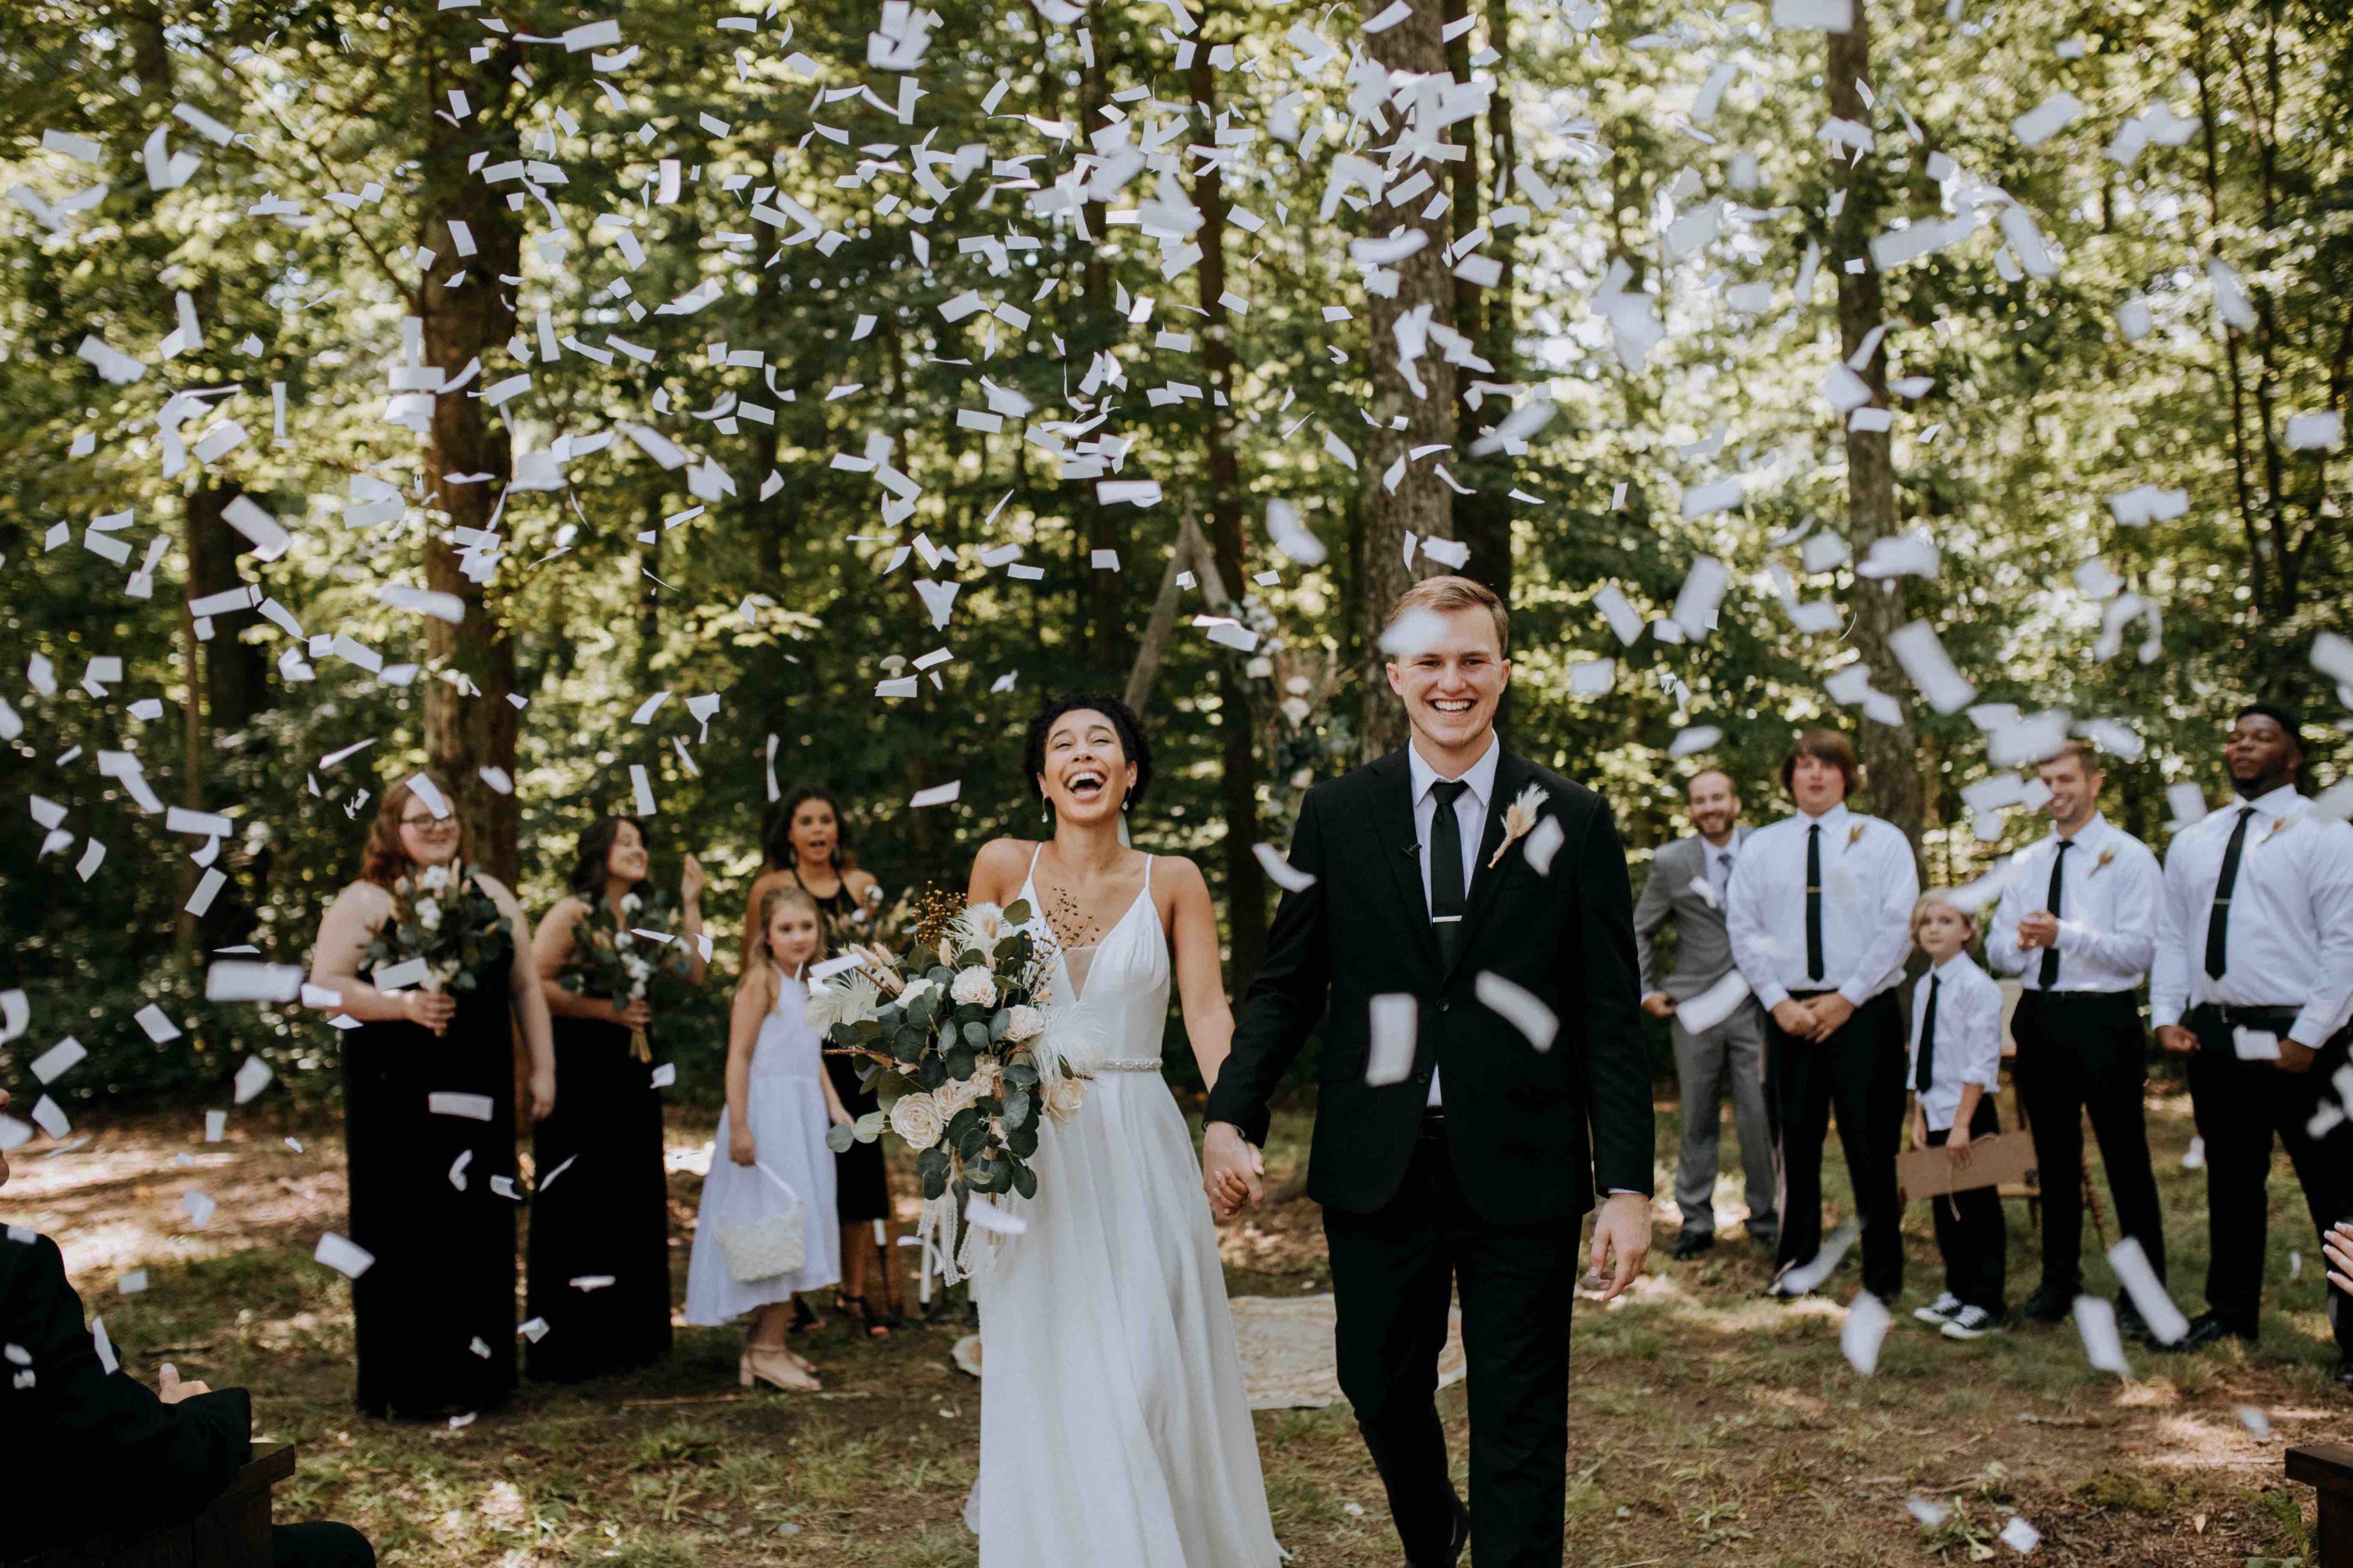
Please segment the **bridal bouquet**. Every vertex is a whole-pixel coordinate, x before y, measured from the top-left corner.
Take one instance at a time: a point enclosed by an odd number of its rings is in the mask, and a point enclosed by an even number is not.
[[[561,976],[566,986],[581,994],[624,1004],[646,999],[654,982],[664,976],[684,976],[692,967],[694,954],[685,943],[670,934],[676,908],[665,894],[642,895],[634,891],[622,896],[617,913],[598,898],[574,927],[572,954]],[[639,1061],[650,1061],[649,1040],[642,1026],[632,1029],[631,1052]]]
[[[835,1152],[878,1137],[884,1124],[913,1151],[925,1201],[923,1230],[945,1229],[944,1253],[955,1258],[955,1188],[980,1196],[1036,1197],[1039,1184],[1032,1165],[1044,1117],[1065,1122],[1084,1103],[1085,1083],[1067,1071],[1048,1040],[1043,1002],[1052,951],[1031,928],[1029,905],[1020,901],[1006,909],[984,903],[934,912],[917,930],[915,944],[902,959],[872,946],[851,949],[859,963],[813,989],[806,1020],[835,1053],[858,1058],[860,1079],[875,1088],[882,1111],[827,1134]]]
[[[512,961],[512,932],[510,921],[480,886],[472,868],[461,865],[436,865],[414,868],[393,883],[391,908],[366,951],[365,963],[381,986],[389,990],[415,984],[428,991],[464,993],[475,990],[487,972]]]

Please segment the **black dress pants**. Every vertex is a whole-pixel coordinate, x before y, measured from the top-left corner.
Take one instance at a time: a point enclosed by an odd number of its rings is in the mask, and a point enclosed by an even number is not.
[[[2000,1318],[2006,1310],[2007,1224],[1996,1187],[1981,1186],[1932,1197],[1934,1230],[1946,1270],[1944,1289],[1966,1305],[1974,1305]],[[1981,1096],[1968,1125],[1972,1141],[2000,1133],[2000,1117],[1991,1095]],[[1929,1147],[1941,1148],[1949,1142],[1950,1130],[1931,1130],[1927,1135]]]
[[[1869,998],[1829,1039],[1817,1041],[1791,1037],[1767,1018],[1767,1099],[1775,1112],[1785,1191],[1776,1272],[1813,1259],[1821,1247],[1821,1165],[1833,1105],[1860,1222],[1863,1288],[1889,1302],[1901,1292],[1903,1276],[1902,1211],[1894,1164],[1905,1125],[1905,1026],[1893,989]]]
[[[2166,1256],[2158,1199],[2147,1142],[2144,1104],[2147,1046],[2137,1006],[2130,993],[2027,992],[2022,994],[2011,1023],[2017,1049],[2012,1071],[2033,1144],[2041,1180],[2042,1287],[2071,1299],[2081,1288],[2083,1122],[2087,1113],[2101,1152],[2120,1234],[2137,1239],[2160,1281],[2166,1278]]]
[[[1451,1292],[1459,1283],[1468,1367],[1471,1499],[1475,1568],[1556,1568],[1563,1562],[1569,1343],[1581,1223],[1574,1218],[1531,1226],[1495,1226],[1478,1217],[1459,1189],[1441,1121],[1426,1120],[1398,1194],[1380,1210],[1360,1215],[1325,1208],[1324,1220],[1336,1300],[1337,1372],[1384,1486],[1409,1564],[1442,1563],[1454,1525],[1456,1503],[1436,1401],[1437,1364],[1447,1337]]]
[[[272,1527],[272,1568],[374,1568],[376,1559],[370,1543],[353,1527],[336,1522],[321,1521]]]
[[[2323,1101],[2335,1100],[2330,1079],[2348,1060],[2348,1032],[2341,1032],[2326,1044],[2314,1065],[2301,1073],[2286,1072],[2270,1061],[2240,1060],[2235,1052],[2232,1026],[2202,1006],[2184,1019],[2200,1041],[2187,1066],[2196,1126],[2205,1146],[2210,1215],[2210,1261],[2205,1295],[2211,1310],[2234,1331],[2252,1333],[2257,1327],[2267,1245],[2267,1192],[2274,1138],[2285,1147],[2319,1232],[2353,1216],[2353,1122],[2340,1121],[2320,1139],[2312,1138],[2306,1125]],[[2341,1353],[2353,1358],[2353,1297],[2330,1286],[2330,1305],[2336,1340]]]

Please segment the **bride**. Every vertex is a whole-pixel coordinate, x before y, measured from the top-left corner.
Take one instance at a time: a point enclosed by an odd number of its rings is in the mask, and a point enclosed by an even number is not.
[[[1121,844],[1120,820],[1151,779],[1150,752],[1134,714],[1120,700],[1089,697],[1055,700],[1029,726],[1023,765],[1054,824],[1045,842],[995,839],[976,857],[968,897],[1005,907],[1023,900],[1055,947],[1049,1031],[1073,1070],[1092,1076],[1082,1108],[1066,1125],[1045,1127],[1035,1161],[1039,1197],[1016,1210],[1028,1222],[974,1281],[985,1352],[979,1478],[972,1509],[984,1568],[1273,1568],[1279,1563],[1213,1229],[1189,1131],[1158,1069],[1173,969],[1192,1047],[1204,1078],[1214,1083],[1234,1028],[1221,979],[1218,931],[1206,882],[1190,860],[1142,854]]]

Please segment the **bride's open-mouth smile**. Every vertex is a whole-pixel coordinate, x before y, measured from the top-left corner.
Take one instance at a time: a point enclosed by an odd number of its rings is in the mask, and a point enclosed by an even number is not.
[[[1081,767],[1065,775],[1063,782],[1064,790],[1074,801],[1082,804],[1092,804],[1102,799],[1108,786],[1108,773],[1093,767]]]

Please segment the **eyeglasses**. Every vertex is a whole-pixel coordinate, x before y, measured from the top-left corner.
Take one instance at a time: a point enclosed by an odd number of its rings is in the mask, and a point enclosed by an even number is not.
[[[455,830],[458,825],[454,816],[438,818],[428,816],[405,816],[400,819],[400,826],[406,828],[415,828],[425,831]]]

